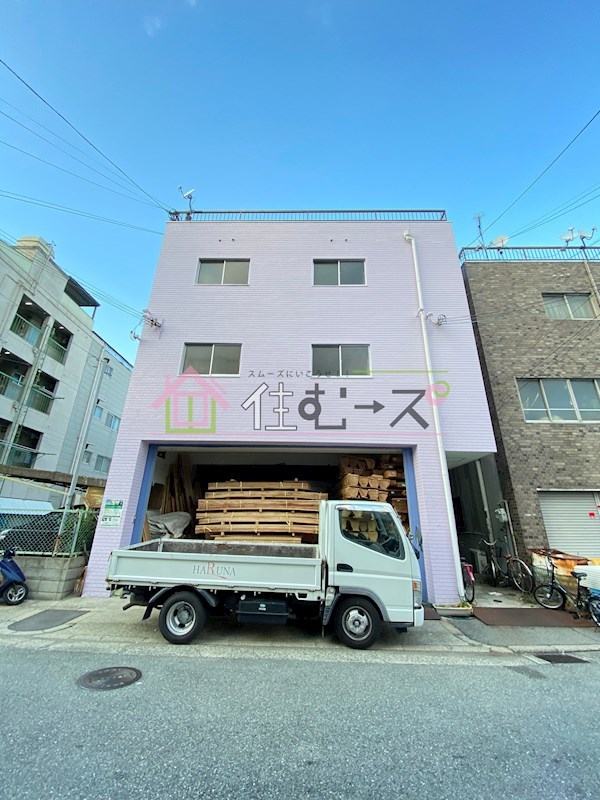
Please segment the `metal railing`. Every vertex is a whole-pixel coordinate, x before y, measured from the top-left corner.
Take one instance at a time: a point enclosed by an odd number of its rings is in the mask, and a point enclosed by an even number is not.
[[[14,377],[0,371],[0,395],[3,395],[12,400],[19,400],[22,392],[22,385],[20,381]]]
[[[18,314],[16,314],[11,325],[10,330],[33,346],[35,346],[39,343],[42,333],[42,329]]]
[[[464,248],[459,252],[460,261],[581,261],[600,261],[600,247],[507,247],[501,248],[489,247]]]
[[[31,468],[34,466],[37,456],[40,455],[40,451],[17,444],[13,442],[9,449],[10,451],[8,458],[4,460],[6,444],[6,440],[0,440],[0,463],[4,463],[8,466]]]
[[[67,348],[62,345],[51,336],[48,340],[46,349],[47,355],[59,363],[64,364],[67,356]]]
[[[40,387],[34,385],[31,389],[27,402],[27,406],[42,413],[49,414],[51,410],[54,398],[54,395]]]
[[[211,222],[232,221],[252,222],[257,221],[446,221],[446,210],[299,210],[297,211],[175,211],[169,212],[172,221],[190,220]]]
[[[64,512],[60,510],[40,513],[35,513],[9,509],[0,511],[0,534],[6,534],[0,541],[0,549],[13,548],[19,553],[33,555],[70,556],[90,553],[99,513],[85,510],[70,510],[66,512],[66,522],[61,533],[60,530]]]

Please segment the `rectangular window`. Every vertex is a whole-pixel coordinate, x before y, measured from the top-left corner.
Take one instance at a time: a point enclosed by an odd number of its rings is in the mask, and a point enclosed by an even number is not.
[[[119,417],[108,412],[105,419],[105,425],[115,431],[117,431],[119,427],[120,421]]]
[[[250,260],[200,260],[198,266],[197,278],[196,282],[199,284],[218,285],[247,285],[249,272]]]
[[[315,377],[365,377],[371,376],[369,352],[369,345],[312,345],[312,372]]]
[[[594,319],[597,315],[594,309],[590,293],[546,293],[542,295],[547,316],[551,319],[572,319],[577,320]]]
[[[185,344],[183,372],[191,366],[199,375],[239,375],[241,344]]]
[[[111,460],[110,458],[104,456],[98,455],[96,458],[95,466],[95,470],[104,473],[108,473],[110,468]]]
[[[340,530],[343,537],[362,547],[366,548],[385,556],[390,556],[401,560],[405,559],[405,551],[402,535],[392,515],[386,511],[362,510],[358,507],[348,506],[338,506],[339,522]]]
[[[94,410],[94,417],[98,419],[101,419],[103,414],[103,409],[101,406],[97,405],[96,406]]]
[[[600,385],[598,380],[592,379],[519,379],[518,383],[520,398],[526,422],[591,422],[600,421]]]
[[[365,285],[365,264],[364,260],[314,260],[313,264],[314,268],[314,274],[313,281],[314,285]]]
[[[111,365],[106,365],[104,368],[104,375],[109,378],[111,378],[113,373],[113,369]]]
[[[84,464],[90,464],[91,462],[92,452],[88,450],[84,451],[82,460]]]

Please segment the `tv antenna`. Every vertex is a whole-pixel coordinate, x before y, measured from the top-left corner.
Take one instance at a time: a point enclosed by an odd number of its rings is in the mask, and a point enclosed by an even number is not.
[[[586,247],[586,241],[592,239],[597,229],[593,226],[591,234],[584,230],[578,230],[577,234],[581,240],[582,244],[581,246],[584,248]]]
[[[185,192],[184,193],[181,184],[178,188],[181,194],[184,199],[188,200],[189,204],[189,208],[190,214],[192,211],[192,204],[193,194],[195,191],[195,187]]]
[[[567,232],[560,237],[566,244],[567,248],[572,240],[575,238],[574,227],[570,227]]]
[[[496,248],[500,250],[505,247],[509,240],[509,236],[499,236],[490,243],[490,246]]]
[[[485,213],[479,212],[474,216],[477,226],[478,234],[478,238],[481,247],[485,247],[483,238],[482,225],[482,219]]]

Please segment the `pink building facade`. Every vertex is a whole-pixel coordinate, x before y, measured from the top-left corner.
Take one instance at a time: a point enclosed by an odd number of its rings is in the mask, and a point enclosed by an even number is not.
[[[106,487],[106,502],[123,501],[121,515],[101,515],[83,593],[106,597],[104,578],[111,550],[139,540],[151,485],[167,453],[184,452],[204,463],[315,463],[345,453],[405,453],[408,466],[406,481],[412,520],[419,525],[423,541],[422,567],[430,602],[454,603],[462,593],[456,533],[447,470],[496,451],[490,419],[452,228],[442,212],[202,212],[167,224],[148,308],[158,325],[145,325]]]

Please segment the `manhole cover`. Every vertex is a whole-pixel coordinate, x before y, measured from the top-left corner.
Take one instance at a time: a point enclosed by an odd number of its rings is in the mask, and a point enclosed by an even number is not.
[[[140,679],[142,674],[139,669],[127,667],[111,667],[89,672],[81,676],[76,682],[80,687],[96,690],[111,690],[121,688],[129,685]]]
[[[539,653],[533,655],[540,659],[552,663],[589,663],[584,659],[579,658],[567,654],[551,653]]]

